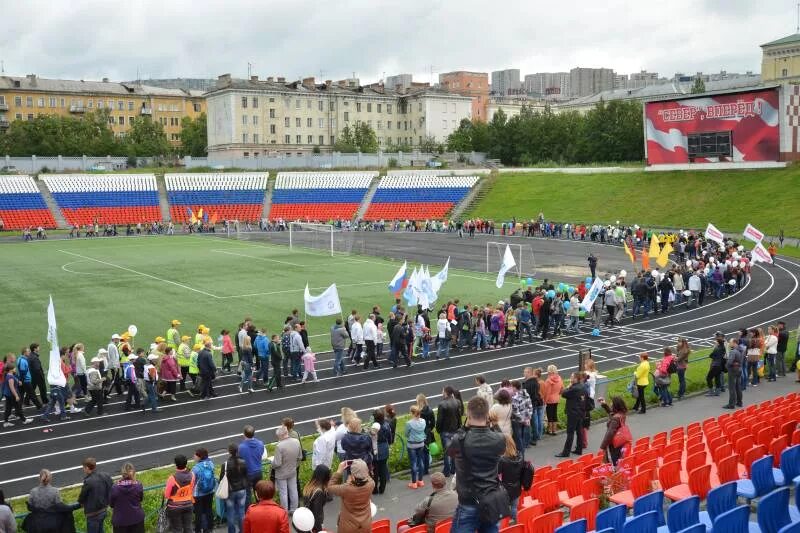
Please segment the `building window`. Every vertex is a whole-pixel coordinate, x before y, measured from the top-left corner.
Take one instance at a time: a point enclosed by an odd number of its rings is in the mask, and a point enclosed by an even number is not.
[[[128,124],[132,126],[134,123],[134,118],[133,116],[129,116],[128,119]]]
[[[45,107],[45,99],[43,98],[39,98],[38,101],[38,107]]]
[[[443,129],[447,129],[447,120],[443,120],[442,123],[442,127]]]
[[[361,111],[361,104],[362,103],[358,102],[356,104],[356,111],[359,112]]]
[[[787,77],[788,75],[788,69],[783,68],[782,71],[781,76],[783,77]]]
[[[378,141],[379,145],[383,145],[383,137],[378,137]]]
[[[332,129],[336,129],[336,118],[331,118],[330,121],[330,126]]]
[[[109,114],[108,120],[110,124],[115,124],[115,117],[110,115]]]
[[[386,106],[386,112],[389,114],[393,113],[392,112],[392,105],[387,103]]]
[[[418,104],[418,112],[422,112],[422,104],[420,101]]]
[[[104,102],[102,100],[98,100],[97,105],[97,109],[102,109],[104,106]],[[63,108],[63,105],[62,106]]]
[[[296,99],[295,102],[295,108],[297,109],[301,109],[301,101],[300,99]]]
[[[249,152],[243,152],[243,156],[244,158],[248,158],[249,156]]]
[[[257,115],[253,115],[252,118],[252,124],[254,125],[258,125],[258,117]]]
[[[269,118],[276,118],[275,111],[275,109],[274,108],[270,108],[269,111]]]
[[[194,112],[198,112],[197,113],[201,112],[201,104],[199,103],[193,103],[193,106]]]
[[[119,115],[118,120],[119,125],[124,125],[125,123],[125,118],[124,116],[120,116]]]
[[[313,144],[313,137],[312,135],[308,135],[307,138],[307,144]]]
[[[290,119],[289,117],[285,117],[285,127],[290,127]]]
[[[270,134],[276,134],[276,126],[275,124],[271,124],[270,127]]]
[[[65,100],[66,99],[62,98],[60,100],[60,106],[61,108],[65,108]]]
[[[4,105],[6,104],[5,99],[5,95],[0,95],[0,105]],[[52,99],[53,101],[55,100],[53,99]]]
[[[246,96],[242,96],[244,97],[241,97],[241,107],[243,108],[247,108],[248,100]]]
[[[387,129],[390,130],[392,129],[392,121],[390,120],[391,121],[387,121]]]
[[[123,101],[118,101],[117,104],[117,109],[119,110],[123,110],[125,109]]]
[[[276,102],[275,101],[275,99],[276,98],[273,97],[269,98],[269,102],[272,103]]]
[[[330,144],[333,145],[335,144],[335,135],[331,135],[330,138]]]
[[[14,98],[15,106],[20,107],[22,106],[22,100],[21,96],[15,96]]]
[[[22,115],[21,113],[17,113],[15,116],[15,119],[18,120],[22,120]]]
[[[345,122],[349,122],[349,112],[345,111],[344,114],[344,120]]]
[[[372,105],[371,103],[367,103],[367,112],[372,112]]]
[[[296,144],[302,144],[302,136],[300,135],[296,135]]]
[[[370,119],[371,120],[367,120],[367,124],[370,129],[372,128],[372,120]]]
[[[285,135],[285,144],[291,144],[291,138],[289,134]]]
[[[253,109],[258,108],[258,98],[256,97],[252,97],[252,107],[255,108]]]
[[[253,143],[258,144],[259,142],[259,134],[255,133],[253,135]]]
[[[296,117],[295,121],[296,127],[301,127],[302,122],[300,117]]]
[[[242,136],[242,142],[244,143],[248,143],[248,135],[247,133],[243,133]]]
[[[319,139],[318,145],[324,145],[324,135],[319,135],[318,139]]]
[[[377,128],[378,130],[382,130],[382,122],[383,121],[379,120],[377,122]]]
[[[319,129],[323,129],[324,127],[324,118],[319,118],[318,121],[318,127]]]
[[[29,121],[33,121],[34,119],[34,115],[32,114],[27,114],[27,120]]]
[[[132,101],[128,101],[128,109],[129,111],[133,111],[134,109],[134,102]]]
[[[92,109],[93,107],[93,100],[88,100],[88,101],[87,105],[89,109]]]
[[[33,97],[29,96],[27,97],[26,98],[26,106],[29,107],[33,107]]]
[[[242,115],[242,123],[243,125],[247,125],[247,115]]]
[[[329,104],[329,111],[334,111],[335,109],[335,102],[333,101],[332,100]]]
[[[323,100],[319,100],[318,103],[318,110],[320,111],[324,111],[324,102]]]
[[[312,109],[312,103],[310,99],[309,99],[305,102],[307,102],[307,109]]]
[[[51,108],[55,108],[57,104],[57,99],[53,97],[52,96],[49,100],[49,105]]]
[[[377,105],[377,112],[380,113],[381,113],[382,106],[383,105],[379,103],[375,105]]]
[[[311,118],[307,118],[307,127],[309,127],[309,128],[313,127],[313,119]]]

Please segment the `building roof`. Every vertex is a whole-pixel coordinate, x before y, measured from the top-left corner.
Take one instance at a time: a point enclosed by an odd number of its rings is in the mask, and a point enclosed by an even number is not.
[[[110,94],[122,96],[143,96],[176,97],[199,96],[203,93],[195,94],[179,89],[168,89],[131,83],[124,83],[105,81],[67,80],[43,78],[33,75],[23,77],[9,76],[0,76],[0,89],[18,89],[22,91],[59,93],[92,94]]]
[[[722,94],[734,94],[748,92],[755,90],[773,89],[781,86],[780,82],[770,84],[724,89],[717,89],[695,94],[690,93],[663,98],[655,98],[652,100],[661,101],[684,100],[691,98],[700,98],[711,97]]]
[[[760,45],[761,47],[765,47],[781,45],[793,43],[800,42],[800,33],[794,33],[796,34],[789,35],[780,39],[773,41]]]

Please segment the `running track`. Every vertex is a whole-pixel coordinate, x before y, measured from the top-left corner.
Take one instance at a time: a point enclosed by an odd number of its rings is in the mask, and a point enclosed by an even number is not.
[[[74,416],[71,421],[44,426],[41,422],[0,431],[0,480],[7,495],[25,494],[36,484],[39,468],[52,469],[59,487],[82,481],[81,462],[86,456],[95,456],[104,471],[116,473],[123,462],[132,461],[139,470],[169,464],[176,453],[191,455],[195,447],[205,446],[218,461],[226,455],[227,443],[239,441],[243,424],[254,424],[261,439],[271,442],[282,417],[293,416],[301,434],[313,433],[313,420],[322,417],[336,417],[341,406],[351,406],[366,420],[372,409],[390,402],[403,414],[419,391],[427,395],[434,407],[445,384],[461,389],[468,399],[474,389],[473,376],[483,374],[492,384],[510,376],[520,376],[523,367],[556,364],[564,375],[575,368],[577,350],[591,347],[601,372],[635,362],[636,354],[644,350],[656,351],[674,343],[679,334],[688,338],[696,348],[708,346],[715,330],[720,329],[729,335],[739,328],[770,324],[784,318],[792,329],[800,316],[800,262],[781,258],[775,266],[755,267],[751,283],[734,296],[718,301],[711,299],[700,310],[680,308],[669,315],[633,322],[628,319],[623,327],[604,330],[601,338],[593,338],[585,327],[580,334],[490,351],[453,353],[449,361],[416,361],[412,367],[393,369],[384,363],[379,370],[352,370],[343,378],[332,377],[332,353],[318,353],[319,384],[291,384],[281,392],[268,393],[261,389],[252,394],[238,394],[236,376],[223,376],[216,381],[217,398],[205,402],[180,393],[178,403],[161,405],[162,413],[123,412],[120,399],[112,395],[105,417]],[[386,243],[377,253],[386,256],[386,245],[408,253],[407,259],[441,264],[443,256],[452,255],[452,266],[482,270],[485,263],[484,238],[466,242],[451,234],[394,234],[388,233],[366,237]],[[542,258],[555,265],[562,257],[564,263],[584,268],[588,248],[600,258],[599,274],[610,268],[625,268],[619,248],[583,243],[528,239],[540,264]],[[48,426],[53,432],[42,432]]]

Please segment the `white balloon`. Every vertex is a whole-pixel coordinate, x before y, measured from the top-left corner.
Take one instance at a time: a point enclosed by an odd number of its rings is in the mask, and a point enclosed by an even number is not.
[[[377,511],[377,506],[373,503],[375,502],[370,502],[371,514],[372,518],[373,517],[376,515]],[[312,525],[313,527],[313,524]]]
[[[734,267],[734,268],[739,266],[739,262],[737,261],[733,261],[732,263],[732,267]]]
[[[739,245],[737,248],[737,250],[741,252],[742,251],[744,250],[744,246],[743,245]]]
[[[315,519],[312,511],[305,507],[298,507],[295,511],[292,518],[292,522],[298,531],[307,532],[311,531],[314,527]]]
[[[686,262],[686,266],[689,267],[693,266],[692,265],[692,261],[691,260],[687,260]]]
[[[617,279],[615,275],[611,275],[609,278],[609,281],[612,283],[614,283],[616,280]]]
[[[626,277],[627,275],[627,273],[625,269],[621,270],[619,274],[621,278],[622,277]]]
[[[730,266],[731,265],[731,261],[730,260],[726,260],[725,263],[726,266]]]
[[[736,280],[732,279],[730,280],[729,280],[728,284],[731,286],[735,286],[736,284]]]
[[[658,277],[659,273],[659,271],[657,270],[653,270],[651,273],[652,276],[654,277]]]
[[[736,252],[735,251],[732,255],[733,259],[739,259],[740,257],[740,255]]]
[[[691,296],[692,294],[693,293],[689,290],[684,290],[682,294],[687,297]]]
[[[604,287],[608,288],[609,287],[611,286],[611,282],[609,280],[605,280],[604,283]]]
[[[129,325],[128,330],[129,335],[133,337],[137,336],[138,330],[137,326],[133,325]]]
[[[619,219],[618,221],[617,219],[616,224],[619,225],[620,223]]]

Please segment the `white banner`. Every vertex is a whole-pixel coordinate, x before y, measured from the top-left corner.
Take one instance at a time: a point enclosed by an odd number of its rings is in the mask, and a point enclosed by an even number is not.
[[[308,284],[306,285],[304,297],[305,305],[305,311],[308,316],[327,316],[341,313],[341,306],[335,282],[322,293],[318,296],[311,296],[309,290]]]
[[[750,224],[748,224],[743,232],[743,236],[749,240],[755,243],[759,243],[764,239],[764,234],[758,230]]]
[[[438,292],[443,284],[448,280],[448,274],[450,257],[448,257],[446,263],[442,269],[432,278],[432,284],[434,292],[438,294]]]
[[[603,282],[601,278],[596,277],[589,290],[582,301],[580,305],[582,309],[588,313],[591,309],[603,286]]]
[[[512,268],[516,266],[515,260],[509,246],[507,244],[504,254],[502,262],[496,281],[496,286],[501,289],[504,283],[504,278],[507,271]]]
[[[752,261],[753,263],[760,262],[764,262],[769,264],[773,264],[773,260],[767,249],[766,249],[760,242],[756,244],[751,253]]]
[[[714,241],[720,244],[720,245],[724,245],[724,234],[716,228],[713,224],[709,223],[705,232],[705,237],[710,240]]]
[[[57,327],[53,301],[51,295],[47,311],[48,319],[48,330],[47,339],[50,344],[49,365],[47,377],[48,384],[62,387],[66,386],[66,378],[62,371],[61,366],[60,352],[57,335]]]

